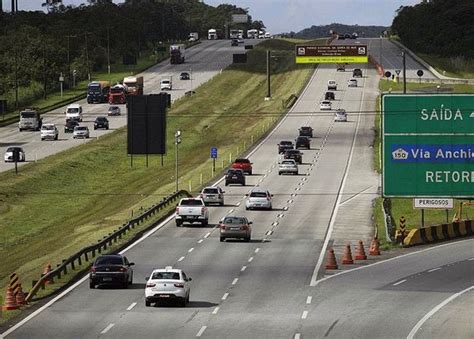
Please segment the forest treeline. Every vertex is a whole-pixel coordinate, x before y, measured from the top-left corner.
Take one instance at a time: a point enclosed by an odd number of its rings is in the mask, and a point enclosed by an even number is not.
[[[110,0],[101,0],[92,5],[83,5],[76,7],[60,5],[50,6],[48,14],[42,11],[7,13],[0,13],[0,97],[15,86],[28,87],[32,81],[41,84],[46,91],[57,85],[59,74],[64,73],[66,86],[70,81],[72,69],[77,71],[77,80],[87,78],[88,71],[103,69],[107,66],[109,56],[111,64],[121,63],[124,56],[136,56],[142,51],[156,50],[160,43],[186,40],[190,32],[199,32],[201,37],[207,36],[208,28],[224,28],[229,25],[232,14],[246,14],[246,10],[229,4],[212,7],[198,0],[157,2],[148,0],[129,0],[122,4],[115,4]],[[253,21],[249,15],[249,22],[245,24],[233,24],[234,28],[244,29],[265,27],[261,21]]]

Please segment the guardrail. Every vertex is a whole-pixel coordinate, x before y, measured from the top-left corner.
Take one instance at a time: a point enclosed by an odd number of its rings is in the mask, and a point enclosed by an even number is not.
[[[428,227],[413,229],[410,231],[403,241],[403,246],[406,247],[417,245],[424,244],[453,239],[461,237],[469,236],[473,236],[473,220],[464,220],[464,221],[438,225]]]
[[[37,281],[29,292],[26,298],[27,302],[31,301],[41,287],[44,286],[47,281],[51,281],[55,278],[60,279],[62,274],[67,274],[68,266],[74,271],[76,262],[80,265],[82,265],[82,260],[88,261],[96,256],[106,250],[119,240],[129,231],[138,225],[157,213],[161,210],[169,206],[182,196],[190,197],[192,195],[183,189],[168,196],[158,203],[147,209],[139,216],[124,224],[117,230],[100,240],[95,244],[82,249],[65,260],[59,265],[48,273],[44,275]],[[138,235],[140,235],[148,230],[146,229],[141,231]]]

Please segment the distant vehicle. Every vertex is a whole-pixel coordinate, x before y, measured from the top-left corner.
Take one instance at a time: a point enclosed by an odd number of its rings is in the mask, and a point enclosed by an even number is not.
[[[298,166],[294,159],[284,159],[279,162],[279,166],[278,170],[279,175],[284,174],[294,174],[298,175]]]
[[[264,34],[264,38],[267,39],[271,38],[271,34],[269,32],[265,32]]]
[[[109,106],[107,115],[110,116],[121,115],[121,111],[119,106]]]
[[[89,130],[87,126],[77,126],[74,128],[73,135],[73,139],[80,138],[89,138],[90,136]]]
[[[304,136],[312,138],[313,136],[313,128],[309,126],[303,126],[299,128],[299,134],[300,136]]]
[[[287,150],[284,154],[284,159],[292,159],[299,164],[302,164],[302,153],[298,150]]]
[[[49,124],[43,124],[41,128],[41,141],[49,139],[50,140],[58,140],[59,132],[55,124],[47,123]]]
[[[309,150],[310,148],[310,140],[308,137],[304,136],[298,136],[295,141],[295,149],[304,148]]]
[[[288,141],[284,140],[282,141],[280,141],[278,145],[277,143],[278,149],[278,154],[283,153],[287,150],[290,150],[294,148],[294,145],[292,141]]]
[[[231,166],[231,168],[238,169],[240,169],[244,171],[244,173],[249,173],[247,174],[252,175],[252,164],[249,159],[243,158],[237,158],[233,163]]]
[[[180,80],[190,80],[190,74],[187,72],[181,72],[180,76]]]
[[[123,79],[123,85],[126,86],[127,92],[126,94],[129,95],[134,96],[143,95],[144,91],[144,80],[143,76],[128,76]]]
[[[126,257],[118,254],[115,255],[101,255],[95,260],[90,270],[89,281],[90,288],[93,289],[98,285],[107,285],[118,284],[125,288],[133,284],[133,269],[130,267],[136,264],[129,262]]]
[[[339,109],[335,112],[334,121],[337,122],[347,122],[347,114],[345,110],[343,109]]]
[[[104,116],[97,116],[94,122],[94,130],[101,128],[108,130],[109,128],[109,123],[108,119]]]
[[[82,122],[83,118],[83,113],[82,106],[79,104],[69,104],[71,105],[67,106],[65,113],[66,115],[66,119],[74,119],[80,122]]]
[[[250,39],[258,39],[258,30],[256,29],[249,29],[251,30],[247,30],[247,38]]]
[[[351,34],[346,33],[345,36],[344,34],[345,39],[351,39],[352,38]]]
[[[240,169],[232,169],[232,168],[227,171],[225,178],[225,186],[227,186],[231,184],[239,184],[243,186],[245,186],[245,181],[246,183],[244,172]]]
[[[342,35],[338,35],[338,40],[344,40],[345,38],[344,34],[340,34]]]
[[[120,84],[116,84],[110,88],[109,95],[108,103],[111,104],[125,104],[126,102],[127,88],[125,85]]]
[[[332,106],[331,101],[322,101],[320,104],[320,110],[331,110],[332,108]]]
[[[88,84],[87,95],[87,102],[88,104],[95,103],[104,103],[108,101],[108,97],[110,89],[111,86],[109,81],[93,81]]]
[[[335,96],[334,92],[329,92],[329,91],[325,93],[325,100],[335,100]]]
[[[358,85],[357,79],[352,79],[348,80],[348,87],[357,87]]]
[[[176,226],[179,227],[185,222],[194,223],[201,223],[202,226],[207,226],[208,224],[209,214],[208,210],[202,198],[182,198],[176,208],[175,214]]]
[[[191,42],[194,42],[199,40],[199,36],[198,32],[191,32],[189,35],[189,39],[187,39]]]
[[[212,40],[223,39],[224,37],[223,31],[220,29],[214,29],[212,28],[208,30],[208,40]]]
[[[172,82],[171,78],[163,78],[160,82],[160,89],[161,91],[172,90]]]
[[[328,90],[337,90],[337,84],[335,80],[328,80],[327,86]]]
[[[345,72],[345,65],[341,64],[338,64],[337,67],[337,71],[340,71]]]
[[[5,154],[4,155],[4,161],[7,162],[14,162],[15,160],[14,155],[16,151],[18,153],[18,157],[17,162],[23,162],[26,160],[26,156],[24,151],[23,148],[17,146],[7,147]]]
[[[236,39],[232,39],[231,41],[231,45],[232,47],[237,46],[239,46],[238,40]]]
[[[235,39],[236,41],[239,37],[240,30],[235,29],[231,29],[229,33],[229,38],[231,39]]]
[[[26,109],[26,110],[20,112],[20,119],[18,124],[20,133],[24,130],[33,130],[38,131],[41,129],[42,123],[42,119],[39,114],[40,113],[35,110],[30,109]]]
[[[218,204],[221,206],[225,205],[224,204],[224,195],[225,191],[224,191],[219,187],[204,187],[199,195],[206,205],[211,204]]]
[[[353,34],[352,32],[351,39],[357,39],[358,38],[358,34],[354,32]]]
[[[173,64],[180,64],[185,62],[185,45],[183,44],[176,44],[170,46],[170,63]]]
[[[265,209],[272,210],[272,199],[273,195],[269,193],[269,191],[256,186],[250,193],[246,195],[248,197],[246,201],[246,210],[257,209]]]
[[[357,68],[353,70],[353,78],[359,77],[362,78],[363,76],[362,70],[358,68]]]
[[[165,269],[156,269],[152,271],[150,277],[146,277],[145,296],[145,307],[151,306],[151,303],[157,303],[161,301],[178,301],[180,306],[185,307],[188,302],[189,304],[190,294],[190,282],[192,278],[187,276],[181,269],[175,269],[168,265]]]
[[[251,239],[251,234],[252,230],[251,228],[252,222],[243,216],[227,216],[219,222],[220,238],[220,243],[229,238],[245,239],[243,241],[249,242]]]
[[[237,42],[240,44],[244,43],[244,39],[243,38],[239,38],[238,37]]]
[[[259,30],[258,34],[258,38],[260,39],[264,39],[265,37],[265,31],[261,30]]]
[[[64,130],[64,133],[71,133],[73,132],[75,127],[79,125],[79,122],[77,120],[73,119],[66,119]]]

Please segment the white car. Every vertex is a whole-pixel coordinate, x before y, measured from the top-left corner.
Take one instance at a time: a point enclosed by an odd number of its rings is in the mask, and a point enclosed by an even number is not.
[[[273,195],[268,192],[270,191],[256,187],[248,194],[245,195],[249,198],[247,198],[246,203],[246,210],[253,209],[266,209],[271,210],[272,208],[272,199]]]
[[[343,109],[339,109],[335,112],[334,121],[337,122],[347,122],[347,114],[345,110]]]
[[[121,111],[119,106],[109,106],[107,115],[110,116],[121,115]]]
[[[170,79],[162,79],[160,83],[160,90],[172,90],[172,83]]]
[[[357,87],[358,85],[357,79],[352,79],[348,80],[348,87]]]
[[[330,101],[325,101],[327,100],[320,102],[320,110],[330,110],[332,109],[332,105]]]
[[[52,140],[58,140],[59,132],[55,124],[47,123],[49,124],[43,124],[40,131],[41,135],[41,139],[42,141],[47,139]]]
[[[283,159],[279,164],[278,175],[285,174],[285,173],[294,174],[298,175],[298,165],[295,161],[294,159]]]
[[[89,130],[87,126],[77,126],[74,128],[73,135],[73,139],[80,138],[89,138],[90,136]]]
[[[66,113],[65,111],[66,117],[66,119],[74,119],[80,121],[78,122],[82,122],[83,118],[83,115],[82,106],[78,104],[70,104],[66,109]]]
[[[327,85],[328,90],[337,90],[337,84],[335,80],[328,80]]]
[[[224,204],[224,195],[225,191],[224,191],[219,187],[207,187],[203,188],[200,194],[201,199],[203,200],[206,205],[211,204],[218,204],[221,206],[225,205]]]
[[[168,266],[163,269],[155,269],[151,274],[151,276],[146,278],[145,297],[145,306],[151,306],[151,303],[157,303],[160,301],[164,301],[171,300],[179,302],[180,306],[185,307],[188,302],[189,304],[190,292],[190,282],[192,278],[187,276],[181,269],[174,269],[170,266]]]
[[[12,147],[8,147],[4,155],[4,161],[7,162],[14,162],[14,158],[13,156],[15,151],[19,152],[18,153],[18,162],[24,162],[26,159],[25,153],[23,149],[21,147],[13,146]]]

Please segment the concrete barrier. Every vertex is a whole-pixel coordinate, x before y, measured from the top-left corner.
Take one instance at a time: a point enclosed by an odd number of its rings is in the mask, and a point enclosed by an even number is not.
[[[473,224],[472,220],[467,220],[459,222],[455,222],[448,224],[444,224],[427,227],[416,229],[412,229],[405,238],[403,242],[403,246],[405,247],[442,241],[453,239],[460,237],[469,236],[473,236]]]

